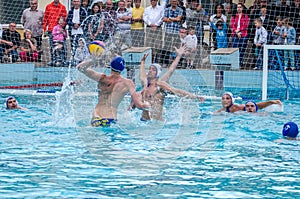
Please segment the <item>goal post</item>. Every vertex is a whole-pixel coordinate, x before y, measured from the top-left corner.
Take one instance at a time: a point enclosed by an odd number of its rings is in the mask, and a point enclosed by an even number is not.
[[[276,52],[275,54],[274,61],[278,63],[279,67],[280,67],[278,72],[280,72],[282,76],[281,76],[286,85],[287,89],[292,86],[294,89],[296,89],[300,90],[300,87],[294,87],[292,85],[288,85],[292,83],[289,81],[296,81],[298,82],[293,82],[294,85],[298,86],[300,81],[299,76],[299,71],[286,71],[285,68],[284,64],[284,60],[281,60],[278,55],[278,51],[294,51],[294,66],[295,68],[299,67],[298,70],[300,69],[299,62],[299,56],[296,55],[299,54],[300,50],[300,45],[266,45],[264,46],[263,55],[263,65],[262,86],[262,100],[267,100],[268,96],[267,97],[268,89],[269,71],[272,66],[270,64],[270,50],[274,50]],[[289,61],[287,66],[291,67],[291,61]],[[294,77],[290,80],[289,77]]]

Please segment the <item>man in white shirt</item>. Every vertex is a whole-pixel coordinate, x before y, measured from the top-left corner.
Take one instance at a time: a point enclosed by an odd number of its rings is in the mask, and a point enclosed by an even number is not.
[[[162,26],[164,14],[164,7],[158,5],[158,0],[150,0],[151,4],[151,6],[147,7],[145,10],[143,17],[144,22],[146,25],[146,41],[145,46],[153,48],[152,49],[152,62],[158,63],[158,54],[160,51],[162,47]]]

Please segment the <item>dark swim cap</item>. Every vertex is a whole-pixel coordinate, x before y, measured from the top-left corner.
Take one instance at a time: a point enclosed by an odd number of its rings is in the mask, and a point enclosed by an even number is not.
[[[8,109],[8,101],[12,99],[16,99],[14,98],[16,97],[10,96],[6,98],[5,103],[6,109]]]
[[[111,69],[116,72],[120,72],[120,73],[124,70],[125,66],[124,67],[125,61],[121,56],[118,56],[116,57],[111,61],[110,66],[111,64]]]
[[[284,124],[282,132],[282,135],[287,137],[296,138],[299,132],[297,124],[296,124],[293,122],[289,122],[285,124]]]
[[[246,105],[250,102],[254,103],[254,104],[256,108],[256,113],[258,111],[258,107],[256,103],[252,100],[247,100],[249,101],[246,101],[244,109],[245,112],[246,110]]]

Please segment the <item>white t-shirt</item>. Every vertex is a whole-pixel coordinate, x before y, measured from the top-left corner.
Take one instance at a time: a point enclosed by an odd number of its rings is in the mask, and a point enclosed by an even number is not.
[[[80,9],[74,9],[72,22],[75,23],[79,24],[80,22]],[[77,29],[72,28],[71,34],[73,35],[78,34],[83,34],[83,30],[82,30],[81,26]]]
[[[190,34],[186,36],[185,39],[186,43],[186,47],[189,49],[192,49],[197,47],[197,41],[198,43],[197,38],[197,36],[195,35],[190,35]]]

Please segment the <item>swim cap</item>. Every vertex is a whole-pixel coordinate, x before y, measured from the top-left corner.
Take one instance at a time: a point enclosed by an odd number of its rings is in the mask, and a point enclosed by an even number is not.
[[[254,103],[255,107],[256,107],[256,111],[258,111],[258,107],[256,103],[252,100],[247,100],[249,101],[246,101],[244,109],[245,112],[246,110],[246,105],[250,102]]]
[[[8,96],[10,97],[7,97],[5,101],[5,106],[7,110],[8,108],[8,102],[10,99],[14,99],[16,98],[12,96]]]
[[[226,92],[221,96],[223,97],[225,95],[229,95],[231,97],[232,103],[233,105],[235,101],[235,100],[232,93],[230,92]]]
[[[158,79],[162,71],[161,65],[154,63],[150,66],[154,66],[156,69],[156,76]]]
[[[293,122],[289,122],[285,124],[284,124],[282,132],[282,135],[287,137],[296,138],[299,132],[297,124],[296,124]]]
[[[111,62],[110,65],[111,65],[111,69],[116,72],[120,72],[121,73],[124,69],[125,65],[124,67],[125,60],[120,56],[115,57]]]

